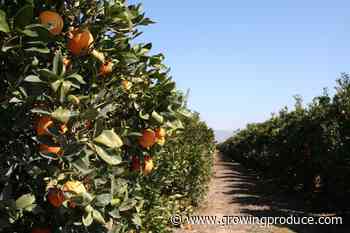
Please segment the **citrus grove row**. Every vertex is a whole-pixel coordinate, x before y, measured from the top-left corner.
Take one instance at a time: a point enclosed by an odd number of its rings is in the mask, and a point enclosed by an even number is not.
[[[136,43],[134,39],[140,35],[139,27],[154,23],[141,11],[141,5],[129,5],[123,0],[2,0],[0,4],[0,120],[2,125],[0,132],[0,232],[30,233],[137,232],[171,232],[170,216],[177,213],[190,213],[204,195],[211,172],[214,137],[212,132],[196,113],[190,111],[186,105],[186,96],[177,89],[169,74],[169,70],[163,63],[163,54],[149,55],[152,45],[148,43]]]
[[[239,131],[225,142],[219,145],[221,151],[249,167],[259,171],[261,175],[270,178],[279,185],[280,189],[293,193],[302,193],[308,201],[311,207],[319,206],[332,209],[345,210],[349,207],[348,196],[350,189],[349,181],[350,177],[349,151],[350,147],[349,135],[350,131],[350,101],[350,76],[344,73],[337,83],[336,92],[333,97],[326,92],[322,95],[314,98],[313,102],[306,107],[302,106],[302,100],[297,96],[294,110],[283,109],[268,120],[262,123],[250,124],[244,129]]]

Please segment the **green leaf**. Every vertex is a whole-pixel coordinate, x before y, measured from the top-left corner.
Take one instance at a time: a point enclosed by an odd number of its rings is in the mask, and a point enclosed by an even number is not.
[[[93,223],[92,212],[90,212],[86,213],[86,214],[82,216],[82,221],[83,225],[87,227],[88,226],[89,226]]]
[[[28,206],[23,209],[28,212],[32,212],[35,207],[36,209],[37,205],[36,204],[32,204]]]
[[[142,221],[140,217],[141,216],[139,216],[135,213],[133,216],[132,220],[135,225],[141,226],[142,225]]]
[[[60,107],[59,108],[55,110],[55,111],[51,113],[51,116],[55,119],[64,123],[67,123],[69,120],[71,116],[71,112],[67,109],[62,109],[64,108]]]
[[[103,207],[107,206],[111,201],[112,199],[112,195],[108,193],[104,193],[106,194],[101,194],[97,196],[96,197],[96,206]]]
[[[72,166],[76,168],[82,175],[86,175],[94,171],[94,169],[89,169],[89,165],[86,161],[82,159],[79,159],[75,161],[72,164]]]
[[[44,79],[53,81],[59,79],[59,76],[58,76],[54,73],[51,71],[47,69],[40,69],[38,72],[42,78],[46,78]]]
[[[153,111],[152,114],[152,118],[156,120],[157,122],[162,123],[163,123],[164,119],[163,116],[162,116],[158,113],[155,111]]]
[[[37,113],[45,115],[51,115],[51,113],[45,110],[40,109],[36,108],[35,108],[31,109],[32,114],[33,113]]]
[[[24,49],[25,51],[30,52],[35,52],[47,54],[51,52],[50,51],[48,48],[41,48],[31,47],[33,48]]]
[[[28,207],[32,205],[35,201],[35,196],[29,193],[30,194],[25,194],[18,198],[15,203],[16,204],[16,208],[19,209],[23,209]]]
[[[55,55],[53,61],[53,70],[52,68],[53,73],[54,73],[59,76],[62,76],[64,73],[64,68],[63,59],[61,51],[58,51]]]
[[[183,108],[176,111],[178,112],[178,113],[188,118],[192,117],[194,115],[187,109]]]
[[[39,83],[43,83],[43,82],[38,76],[34,75],[30,75],[28,76],[23,80],[27,82]]]
[[[129,198],[128,200],[124,201],[119,208],[120,211],[126,211],[131,209],[134,208],[137,203],[137,201],[133,199],[130,200]]]
[[[104,130],[99,136],[94,139],[94,141],[102,144],[108,147],[113,148],[118,148],[122,146],[123,144],[123,142],[119,136],[115,133],[113,129],[111,130]]]
[[[24,30],[19,30],[21,33],[29,37],[38,37],[38,33],[36,31],[28,30],[30,29],[26,29]]]
[[[142,109],[139,113],[139,117],[142,119],[147,120],[149,120],[150,116],[150,115],[146,113],[145,115],[143,112],[143,111]]]
[[[21,48],[21,45],[12,45],[10,46],[6,46],[2,47],[1,51],[6,52],[12,49],[17,48]]]
[[[98,154],[100,158],[108,164],[113,165],[117,165],[121,163],[122,161],[122,159],[120,155],[118,154],[110,155],[102,148],[96,145],[95,144],[95,149],[97,154]]]
[[[155,21],[153,21],[149,18],[145,18],[138,24],[141,25],[146,26],[151,24],[155,24]]]
[[[72,74],[67,77],[67,79],[74,79],[78,81],[78,82],[82,84],[86,84],[86,83],[81,75],[80,75],[76,73],[74,74]]]
[[[10,30],[6,19],[6,13],[2,10],[0,10],[0,31],[7,33],[11,31]]]
[[[51,83],[51,87],[55,93],[56,92],[57,92],[62,83],[62,80],[57,80]]]
[[[112,211],[108,212],[109,215],[114,218],[120,218],[120,213],[118,208],[114,208]]]
[[[81,118],[83,119],[90,120],[95,120],[99,114],[98,110],[94,109],[95,108],[92,108],[88,109],[84,112],[81,114]]]
[[[63,81],[61,86],[60,93],[60,102],[64,102],[64,100],[67,94],[70,90],[72,86],[72,83],[69,81]]]
[[[141,137],[142,135],[142,133],[138,132],[132,132],[128,133],[128,136],[135,137]]]
[[[106,223],[103,216],[102,215],[99,211],[94,209],[92,212],[93,219],[97,221],[97,222],[102,224],[106,224]]]
[[[16,27],[22,28],[27,25],[30,24],[33,18],[34,9],[32,5],[25,5],[17,12],[15,16],[14,23]]]

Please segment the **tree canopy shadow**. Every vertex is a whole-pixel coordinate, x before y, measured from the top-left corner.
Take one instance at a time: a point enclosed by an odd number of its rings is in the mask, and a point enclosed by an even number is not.
[[[286,224],[280,225],[275,225],[276,227],[287,228],[294,232],[301,233],[349,233],[350,231],[349,217],[334,210],[330,210],[328,207],[327,199],[320,200],[321,204],[326,208],[319,208],[319,205],[313,206],[306,197],[301,194],[288,193],[279,188],[277,184],[271,179],[269,180],[261,178],[258,173],[241,165],[230,158],[220,154],[222,161],[222,165],[232,172],[216,177],[224,180],[224,182],[229,182],[229,191],[223,192],[231,196],[232,196],[231,203],[238,203],[241,207],[241,213],[245,215],[250,215],[254,217],[287,217],[291,216],[298,217],[314,217],[315,221],[319,216],[336,217],[342,217],[342,224],[319,225],[306,225],[298,224],[290,225]]]

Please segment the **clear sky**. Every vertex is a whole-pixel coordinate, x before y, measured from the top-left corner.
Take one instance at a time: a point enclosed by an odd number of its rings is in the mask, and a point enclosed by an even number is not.
[[[216,1],[202,0],[178,0],[174,1],[156,0],[129,0],[130,4],[142,1],[146,15],[158,22],[144,29],[144,34],[140,39],[146,42],[153,42],[154,52],[163,52],[166,57],[166,64],[172,68],[171,73],[179,88],[185,90],[189,87],[191,91],[189,101],[191,108],[201,113],[202,118],[214,129],[226,129],[231,130],[244,127],[246,123],[261,121],[268,118],[271,112],[276,112],[285,105],[294,106],[293,95],[299,94],[309,103],[313,97],[321,93],[324,87],[333,88],[340,73],[350,71],[350,0],[247,0],[243,1],[227,0]]]

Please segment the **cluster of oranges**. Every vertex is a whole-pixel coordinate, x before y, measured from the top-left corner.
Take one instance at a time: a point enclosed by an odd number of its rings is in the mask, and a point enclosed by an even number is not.
[[[51,130],[55,129],[56,128],[60,134],[65,134],[68,130],[66,124],[56,124],[53,119],[49,116],[43,116],[38,119],[38,120],[36,124],[36,132],[37,136],[41,137],[42,136],[48,136],[52,139],[54,139],[54,135]],[[48,155],[50,154],[61,155],[63,152],[62,148],[58,145],[54,145],[40,144],[39,149],[39,151],[43,154]]]
[[[65,193],[69,193],[75,195],[79,195],[86,192],[87,191],[84,185],[84,184],[79,181],[68,181],[63,185],[64,186],[60,189],[56,187],[51,187],[48,189],[47,200],[53,207],[58,208],[60,207],[67,198],[66,199]],[[68,206],[71,208],[75,208],[75,203],[68,200]]]
[[[137,156],[132,156],[132,171],[137,172],[141,172],[145,175],[149,175],[152,171],[154,167],[154,163],[152,157],[148,155],[147,155],[145,156],[144,157],[144,161],[143,166],[141,166],[141,162],[139,157]]]
[[[70,27],[67,33],[68,38],[68,42],[67,46],[68,50],[72,55],[77,56],[83,55],[87,54],[90,50],[94,42],[94,38],[90,31],[86,29],[82,29]],[[39,16],[39,20],[42,25],[49,27],[50,33],[55,36],[61,34],[64,26],[64,21],[62,17],[56,12],[47,10],[42,12]],[[104,58],[103,54],[96,51],[91,52],[96,55],[102,62],[99,69],[99,76],[105,77],[112,73],[113,67],[113,62],[109,61],[104,62]],[[70,63],[70,59],[66,59],[65,64]]]
[[[147,149],[149,149],[157,143],[160,145],[164,145],[165,142],[166,132],[164,128],[159,128],[155,130],[149,129],[144,130],[142,136],[139,137],[139,144],[142,148]],[[137,172],[141,171],[144,175],[149,175],[152,171],[154,167],[154,165],[152,157],[148,155],[144,156],[144,162],[142,167],[141,165],[140,158],[137,156],[132,156],[132,170]]]
[[[68,181],[63,185],[62,189],[60,189],[56,187],[50,187],[48,190],[47,196],[47,200],[53,207],[57,208],[61,207],[64,202],[67,198],[66,199],[65,193],[69,193],[78,195],[83,193],[86,192],[85,186],[81,182],[77,181]],[[34,229],[33,227],[31,233],[51,233],[51,231],[49,228],[45,228],[35,227]],[[76,204],[75,203],[68,200],[68,206],[71,208],[75,208]]]
[[[86,29],[70,27],[66,33],[62,33],[64,26],[64,19],[56,12],[47,10],[42,12],[39,16],[40,23],[48,27],[50,32],[54,36],[66,34],[68,39],[67,48],[68,52],[73,56],[80,56],[92,53],[101,63],[98,72],[99,77],[107,77],[113,73],[114,64],[112,60],[105,59],[103,54],[92,49],[94,38],[90,31]],[[57,136],[63,135],[68,132],[68,128],[66,124],[57,122],[50,116],[42,116],[37,119],[35,130],[38,137],[47,137],[54,142],[50,145],[41,143],[38,150],[45,155],[51,155],[62,156],[63,150],[57,141]],[[55,208],[59,208],[67,201],[68,207],[75,208],[75,204],[70,201],[71,195],[79,195],[86,192],[85,186],[80,181],[68,181],[62,186],[53,185],[47,188],[47,202]],[[141,148],[148,150],[156,144],[164,145],[166,136],[166,132],[164,128],[158,128],[156,129],[145,129],[139,138],[138,143]],[[132,156],[132,170],[141,172],[145,175],[149,175],[154,168],[154,162],[150,155],[143,156],[143,162],[141,166],[140,156]],[[127,80],[121,80],[122,88],[127,92],[132,86],[131,82]],[[31,233],[50,233],[49,228],[33,228]],[[71,65],[71,60],[65,56],[62,63],[67,67]],[[79,103],[78,99],[76,102]]]
[[[70,53],[75,56],[84,55],[91,52],[91,48],[94,42],[94,38],[89,30],[70,27],[67,33],[68,41],[67,48]],[[48,10],[42,12],[39,16],[40,23],[48,27],[49,27],[50,33],[55,36],[61,34],[64,27],[64,19],[56,12]],[[150,129],[145,130],[139,140],[139,145],[143,148],[148,149],[157,143],[162,146],[165,142],[165,131],[162,127],[154,131]],[[103,54],[93,50],[92,52],[101,62],[99,69],[99,76],[104,77],[110,75],[113,71],[113,62],[109,60],[105,61]],[[50,135],[49,128],[55,124],[50,117],[43,117],[39,119],[37,126],[37,132],[38,136],[46,135]],[[62,150],[60,146],[51,146],[44,144],[40,144],[40,152],[44,154],[54,154],[58,155],[62,153]],[[130,81],[123,79],[121,83],[124,90],[129,90],[132,85]],[[152,164],[145,167],[153,167],[153,162],[151,158],[145,158],[145,164]],[[70,65],[71,61],[67,58],[63,58],[63,62],[66,67]],[[61,125],[61,132],[65,131],[67,126]]]
[[[139,139],[139,144],[142,148],[147,149],[151,148],[154,144],[158,143],[160,145],[164,145],[165,142],[166,132],[164,128],[159,128],[155,130],[149,129],[144,130],[142,135]]]

